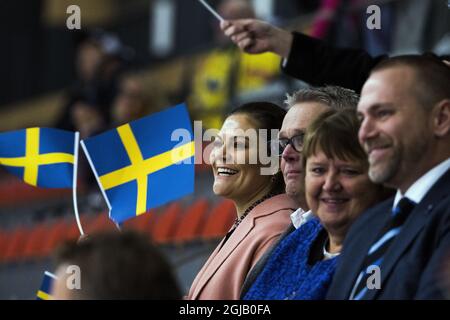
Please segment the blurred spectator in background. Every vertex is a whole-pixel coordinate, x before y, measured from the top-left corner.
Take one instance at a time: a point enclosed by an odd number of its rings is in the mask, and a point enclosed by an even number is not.
[[[88,138],[91,136],[98,134],[107,129],[107,124],[104,116],[94,102],[84,95],[73,96],[70,106],[68,118],[71,124],[70,130],[77,131],[80,133],[80,140]],[[83,151],[79,154],[78,165],[78,183],[80,187],[90,190],[97,190],[97,182]]]
[[[282,69],[286,74],[315,86],[330,85],[336,85],[351,89],[359,92],[368,76],[370,71],[377,63],[386,58],[386,56],[372,58],[365,50],[355,49],[341,49],[330,46],[322,41],[298,32],[291,32],[281,29],[263,21],[252,19],[242,19],[231,21],[224,21],[221,26],[225,34],[244,51],[251,54],[256,54],[268,52],[272,52],[283,58]]]
[[[197,64],[188,67],[187,72],[189,79],[185,86],[189,95],[188,100],[195,118],[202,119],[205,128],[220,128],[229,105],[233,105],[233,98],[243,93],[261,88],[279,75],[279,68],[280,58],[270,53],[259,55],[250,55],[240,52],[221,32],[218,22],[214,19],[215,43],[217,47],[200,58]],[[255,14],[251,3],[246,0],[222,0],[217,9],[220,15],[227,19],[255,18]]]
[[[146,115],[151,101],[146,92],[144,92],[142,85],[137,79],[131,76],[124,76],[120,83],[119,91],[113,102],[112,111],[112,126],[116,127],[129,122],[140,118]]]
[[[422,52],[434,49],[436,44],[445,41],[445,35],[450,31],[450,11],[447,7],[445,1],[395,1],[395,12],[404,12],[400,9],[407,6],[410,15],[397,14],[398,20],[395,25],[397,32],[386,32],[394,28],[392,18],[392,5],[386,4],[382,7],[382,29],[367,30],[366,21],[368,16],[365,12],[364,2],[355,1],[325,0],[322,3],[322,11],[319,15],[312,29],[312,36],[326,39],[325,42],[299,32],[291,32],[277,27],[266,22],[253,19],[242,19],[230,20],[222,22],[221,27],[225,34],[246,53],[255,54],[272,52],[283,58],[282,69],[286,74],[315,86],[336,85],[348,88],[360,92],[362,87],[370,72],[378,63],[387,58],[388,50],[392,47],[393,52],[406,51]],[[365,47],[349,40],[351,34],[355,34],[357,30],[343,32],[341,27],[329,27],[337,24],[329,19],[353,14],[356,9],[363,10],[360,28],[364,31],[366,42]],[[408,45],[401,39],[411,39],[415,37],[404,37],[409,32],[403,21],[408,17],[410,21],[408,26],[416,26],[412,29],[419,39],[426,39],[427,30],[432,30],[434,41],[414,40]],[[348,43],[341,43],[337,40],[327,39],[328,29],[336,33],[342,33],[341,38],[345,39]],[[421,14],[420,7],[424,7],[429,12],[438,12],[439,19],[433,20],[431,16]],[[443,60],[449,60],[450,51],[445,52],[441,49],[438,53]],[[352,47],[362,47],[367,49],[355,49],[339,48],[339,46]],[[373,58],[366,50],[377,55]]]
[[[70,112],[70,119],[73,125],[73,129],[80,132],[80,138],[84,139],[101,132],[106,126],[105,119],[98,108],[90,101],[86,98],[81,96],[74,100]]]
[[[72,109],[76,106],[78,96],[82,96],[89,100],[91,106],[96,108],[99,114],[102,118],[102,122],[107,126],[110,124],[112,104],[118,92],[119,78],[122,73],[133,56],[133,51],[129,48],[123,45],[119,39],[115,35],[98,30],[90,33],[83,39],[78,47],[75,64],[76,74],[76,81],[67,93],[66,102],[59,119],[56,124],[57,127],[68,130],[76,130],[76,124],[71,116],[73,113]]]
[[[437,42],[450,30],[450,10],[447,9],[447,0],[406,0],[386,1],[380,0],[376,1],[358,0],[321,0],[319,10],[312,25],[310,36],[324,40],[337,47],[352,47],[365,49],[370,55],[416,53],[432,50]],[[373,7],[367,10],[371,5],[376,5],[379,9],[380,28],[368,29],[367,24],[368,18],[374,14]]]
[[[180,299],[181,295],[177,284],[170,267],[162,254],[144,237],[135,233],[128,232],[120,233],[119,232],[93,235],[79,242],[68,243],[59,248],[55,255],[56,273],[58,279],[55,283],[52,291],[55,299],[60,300],[96,300],[125,299],[149,299],[153,300],[170,299]],[[67,284],[68,278],[73,273],[67,273],[67,267],[72,265],[79,266],[80,272],[81,289],[68,289]]]

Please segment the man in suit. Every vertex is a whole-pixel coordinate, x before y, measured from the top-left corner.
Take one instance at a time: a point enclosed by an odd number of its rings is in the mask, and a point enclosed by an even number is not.
[[[260,258],[246,278],[241,293],[241,297],[243,297],[264,267],[268,258],[277,244],[293,231],[312,218],[312,214],[308,210],[308,206],[305,199],[304,182],[304,177],[302,156],[303,136],[307,127],[321,114],[331,109],[356,108],[359,98],[357,94],[351,90],[333,86],[328,87],[312,88],[307,88],[296,91],[293,95],[288,97],[285,103],[289,109],[283,121],[278,140],[273,142],[277,144],[273,147],[278,151],[281,157],[281,168],[286,186],[286,194],[295,201],[299,209],[290,215],[292,222],[274,245]]]
[[[361,125],[358,138],[369,156],[369,175],[372,181],[397,189],[396,196],[370,209],[355,222],[345,240],[338,267],[328,294],[327,299],[439,299],[445,297],[439,287],[437,275],[450,245],[450,68],[437,58],[411,55],[391,58],[382,62],[373,69],[369,78],[363,87],[358,109]]]

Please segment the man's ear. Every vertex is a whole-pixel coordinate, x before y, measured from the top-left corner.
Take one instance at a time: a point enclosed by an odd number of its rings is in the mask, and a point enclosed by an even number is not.
[[[442,138],[450,133],[450,99],[444,99],[435,105],[433,109],[433,132],[436,137]]]

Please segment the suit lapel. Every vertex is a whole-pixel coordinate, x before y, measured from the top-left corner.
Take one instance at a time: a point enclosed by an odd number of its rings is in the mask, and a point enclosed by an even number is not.
[[[389,247],[380,266],[381,274],[381,288],[383,288],[383,283],[386,279],[408,246],[414,239],[424,226],[428,217],[426,208],[422,201],[421,205],[417,206],[410,214],[402,229],[402,230],[393,242],[390,248]],[[380,290],[368,290],[363,299],[373,300]]]
[[[362,269],[363,262],[370,247],[376,240],[383,227],[388,221],[390,216],[389,214],[393,199],[379,205],[371,215],[369,219],[366,219],[365,224],[358,227],[364,230],[359,230],[357,234],[361,236],[357,239],[353,239],[349,244],[344,243],[344,249],[347,254],[345,255],[345,259],[341,260],[341,270],[345,270],[345,274],[346,280],[341,282],[343,285],[342,292],[345,292],[345,300],[349,297],[358,276]],[[359,255],[352,254],[353,252],[360,253]],[[372,227],[374,226],[379,226],[376,228]]]
[[[404,225],[401,232],[396,238],[387,252],[381,266],[381,287],[383,287],[383,283],[392,271],[397,262],[411,243],[423,228],[431,215],[431,213],[436,205],[449,193],[448,186],[450,182],[450,170],[448,170],[427,193],[420,203],[414,208]],[[365,299],[374,299],[380,292],[380,290],[369,290],[365,296]]]

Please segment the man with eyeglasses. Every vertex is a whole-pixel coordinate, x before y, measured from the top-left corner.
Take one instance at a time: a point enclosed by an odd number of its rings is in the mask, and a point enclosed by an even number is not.
[[[307,127],[321,114],[331,109],[354,108],[356,113],[356,107],[358,103],[359,97],[353,90],[335,86],[326,86],[328,87],[308,88],[300,89],[293,94],[287,96],[285,103],[288,107],[288,111],[284,119],[279,135],[278,139],[271,141],[271,148],[272,152],[276,152],[281,158],[281,168],[286,186],[286,193],[297,202],[298,208],[291,216],[292,223],[280,237],[277,243],[263,255],[256,265],[253,268],[246,279],[241,292],[241,297],[244,296],[262,270],[273,249],[288,235],[293,231],[311,219],[312,215],[308,207],[305,199],[304,180],[304,171],[302,157],[303,137]]]

